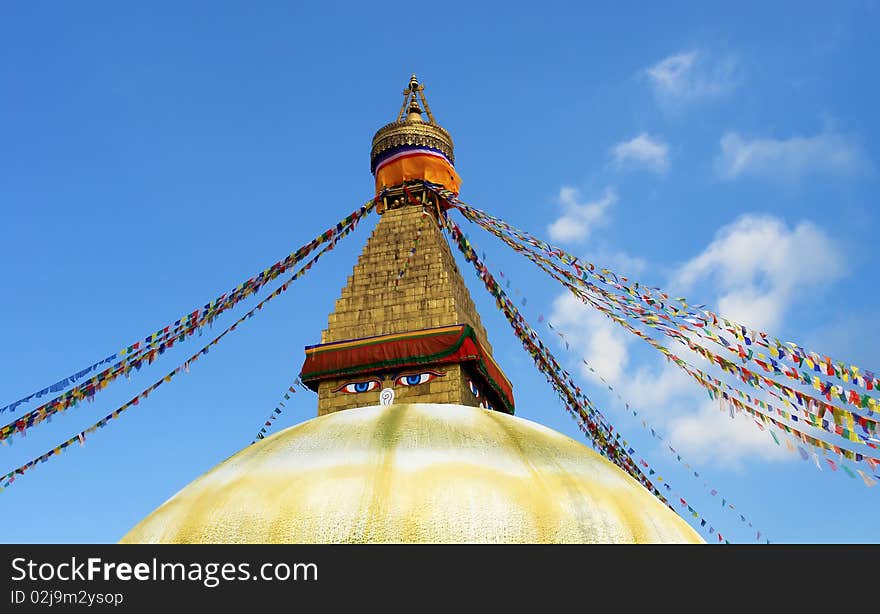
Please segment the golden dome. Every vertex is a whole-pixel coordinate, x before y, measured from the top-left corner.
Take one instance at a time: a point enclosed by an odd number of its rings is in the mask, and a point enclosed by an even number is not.
[[[702,542],[696,531],[620,469],[585,446],[553,430],[521,418],[468,406],[444,404],[402,404],[353,409],[325,415],[289,428],[248,447],[201,476],[144,519],[121,540],[127,543],[196,543],[485,542],[601,542],[605,543]]]

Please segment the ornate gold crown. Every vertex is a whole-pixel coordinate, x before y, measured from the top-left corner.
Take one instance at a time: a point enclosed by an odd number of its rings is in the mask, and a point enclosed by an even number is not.
[[[451,135],[436,123],[424,95],[424,85],[418,83],[416,75],[412,75],[408,87],[403,91],[404,101],[396,121],[388,124],[379,129],[373,137],[371,152],[371,171],[374,172],[379,158],[390,150],[403,147],[426,147],[440,152],[454,164],[454,147]],[[428,116],[428,123],[423,119],[419,99],[422,103]]]

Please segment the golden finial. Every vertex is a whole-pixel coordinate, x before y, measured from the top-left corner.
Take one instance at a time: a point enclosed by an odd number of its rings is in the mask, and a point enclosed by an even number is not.
[[[397,118],[397,122],[404,121],[414,121],[423,122],[422,114],[422,110],[419,104],[420,99],[428,116],[430,124],[436,124],[425,96],[424,92],[425,86],[419,83],[416,75],[412,73],[408,86],[403,92],[404,99],[403,104]],[[408,111],[405,119],[404,117],[404,111]],[[407,110],[407,103],[410,104]]]
[[[409,121],[423,122],[422,111],[416,98],[414,97],[410,99],[409,107],[405,121],[411,122]]]
[[[442,152],[450,161],[454,163],[453,144],[450,134],[437,124],[425,97],[424,84],[420,83],[416,75],[412,74],[406,87],[403,92],[404,100],[395,122],[386,125],[374,135],[371,152],[371,170],[374,170],[377,156],[388,150],[403,146],[420,146],[432,148]],[[423,116],[423,111],[427,116],[427,122]]]

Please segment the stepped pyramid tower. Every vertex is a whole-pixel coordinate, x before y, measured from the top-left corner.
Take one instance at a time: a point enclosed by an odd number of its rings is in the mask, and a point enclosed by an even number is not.
[[[370,167],[375,176],[381,219],[366,245],[322,335],[321,344],[308,347],[301,379],[318,392],[318,415],[382,402],[449,403],[483,407],[513,413],[512,387],[494,360],[485,330],[438,223],[443,213],[434,195],[423,187],[426,179],[458,189],[460,180],[453,167],[454,153],[451,135],[436,123],[415,74],[404,92],[404,103],[396,120],[380,129],[373,138]],[[429,117],[425,121],[420,99]]]
[[[695,531],[619,468],[580,443],[536,423],[514,417],[513,387],[494,358],[487,334],[440,227],[445,212],[425,181],[459,192],[461,180],[454,169],[453,138],[435,122],[420,82],[412,75],[397,120],[381,128],[373,138],[371,157],[380,217],[337,301],[318,344],[307,346],[300,379],[317,394],[317,416],[251,445],[194,481],[143,520],[123,538],[123,542],[286,542],[290,543],[397,542],[700,542]]]

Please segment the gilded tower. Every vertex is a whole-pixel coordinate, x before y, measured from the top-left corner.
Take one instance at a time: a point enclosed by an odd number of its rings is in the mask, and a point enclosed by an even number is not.
[[[455,403],[513,413],[512,386],[494,360],[488,337],[439,225],[443,213],[434,194],[424,188],[424,181],[442,184],[457,192],[461,181],[454,169],[454,149],[451,135],[435,122],[423,90],[414,74],[404,92],[404,103],[396,120],[378,130],[372,141],[371,170],[375,176],[381,218],[363,250],[322,335],[320,344],[307,347],[301,380],[318,392],[318,416],[345,409],[393,402]]]

